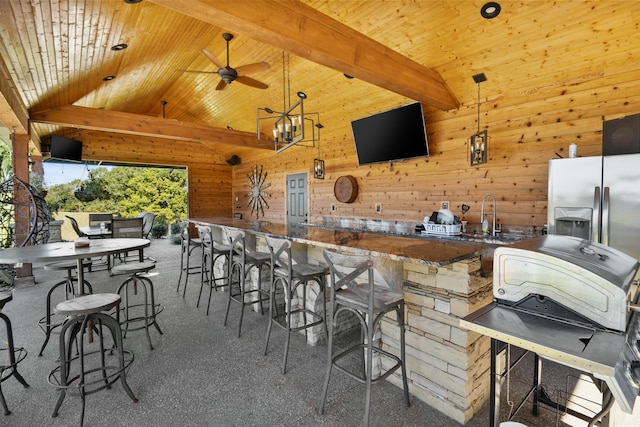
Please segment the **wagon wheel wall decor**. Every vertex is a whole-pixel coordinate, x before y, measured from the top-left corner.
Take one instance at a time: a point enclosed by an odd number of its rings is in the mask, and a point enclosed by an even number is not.
[[[255,165],[252,170],[247,176],[249,184],[244,186],[250,191],[244,196],[249,198],[247,205],[251,207],[251,214],[255,213],[256,219],[259,219],[260,215],[264,216],[264,208],[270,208],[265,198],[267,197],[271,197],[271,194],[264,191],[272,185],[265,182],[267,177],[267,172],[263,171],[263,167]]]

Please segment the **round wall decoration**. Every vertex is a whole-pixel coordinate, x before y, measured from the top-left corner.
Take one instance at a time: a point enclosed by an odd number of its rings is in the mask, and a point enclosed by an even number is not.
[[[342,176],[337,179],[334,185],[334,194],[337,200],[343,203],[352,203],[357,198],[358,192],[358,185],[356,180],[353,176],[347,175],[346,176]]]
[[[259,169],[255,164],[250,174],[247,174],[249,184],[244,186],[250,191],[244,195],[250,199],[247,206],[251,206],[251,214],[255,213],[257,220],[261,213],[264,217],[264,208],[270,208],[265,198],[271,196],[271,194],[264,191],[265,189],[269,188],[271,184],[265,182],[267,177],[267,172],[262,170],[264,169],[261,165]]]

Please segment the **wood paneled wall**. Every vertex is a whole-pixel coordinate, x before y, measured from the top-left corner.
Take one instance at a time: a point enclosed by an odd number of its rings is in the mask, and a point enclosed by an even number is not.
[[[558,155],[567,156],[569,143],[577,143],[579,156],[601,155],[602,122],[640,112],[640,87],[637,70],[619,64],[608,72],[578,81],[528,88],[494,99],[490,93],[481,98],[481,127],[488,130],[490,138],[488,164],[470,168],[467,158],[467,138],[477,131],[477,104],[472,94],[460,109],[449,111],[425,110],[431,157],[387,164],[358,167],[349,121],[372,112],[354,109],[351,117],[346,116],[339,122],[323,123],[320,145],[313,148],[293,147],[279,154],[263,150],[239,149],[240,165],[229,166],[215,148],[207,147],[203,150],[203,144],[88,131],[69,136],[83,140],[85,158],[149,164],[173,164],[187,166],[189,173],[189,216],[228,216],[241,212],[245,218],[255,218],[248,206],[248,175],[254,165],[263,166],[270,184],[267,210],[263,219],[282,222],[286,215],[286,174],[307,172],[309,185],[309,222],[318,222],[329,216],[379,219],[421,222],[424,216],[439,208],[441,201],[449,201],[454,213],[460,213],[462,203],[472,206],[466,218],[471,225],[479,223],[482,197],[491,192],[497,199],[498,220],[503,226],[534,227],[538,229],[546,223],[548,160]],[[334,180],[343,175],[353,175],[359,183],[359,194],[355,202],[348,204],[338,202],[333,195]],[[389,92],[378,90],[374,94],[378,111],[411,102]],[[325,160],[325,180],[314,179],[312,172],[313,160],[316,156]],[[382,203],[382,213],[375,213],[375,203]]]
[[[431,157],[395,163],[358,167],[350,126],[351,116],[340,123],[325,124],[319,148],[294,147],[281,153],[243,153],[241,164],[233,167],[233,196],[239,197],[241,208],[234,210],[250,217],[246,202],[247,173],[254,164],[262,165],[268,173],[271,197],[267,199],[270,207],[265,213],[264,220],[281,221],[286,212],[285,187],[285,174],[306,171],[309,175],[309,222],[316,222],[327,216],[383,219],[421,222],[424,216],[439,208],[441,201],[449,201],[454,213],[459,213],[463,202],[472,207],[466,217],[470,224],[479,222],[482,197],[491,192],[497,199],[498,221],[506,226],[542,227],[546,222],[548,161],[558,155],[567,157],[569,143],[577,143],[579,156],[601,155],[602,121],[640,112],[640,84],[637,70],[618,65],[615,69],[578,81],[526,88],[498,99],[486,93],[481,102],[481,127],[487,129],[490,137],[488,164],[470,168],[467,158],[467,138],[477,131],[477,102],[469,100],[459,109],[446,112],[431,110],[425,111]],[[341,175],[353,175],[359,183],[359,194],[355,202],[348,204],[338,202],[333,195],[333,184]],[[314,179],[312,172],[313,159],[318,156],[326,161],[325,180]],[[380,111],[397,105],[398,96],[388,93],[389,107],[381,106]],[[374,213],[375,203],[382,203],[382,213]],[[336,204],[336,211],[331,211],[331,204]]]

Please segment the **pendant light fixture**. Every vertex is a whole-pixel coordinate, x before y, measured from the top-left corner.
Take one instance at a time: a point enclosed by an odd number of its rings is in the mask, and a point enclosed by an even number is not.
[[[259,145],[266,140],[268,144],[273,144],[276,154],[296,144],[312,148],[319,140],[319,133],[322,126],[319,122],[319,113],[309,113],[304,110],[304,100],[308,98],[305,92],[299,91],[296,94],[299,99],[296,103],[291,104],[291,92],[289,62],[289,53],[282,53],[283,72],[283,111],[279,112],[267,107],[257,109],[257,132]],[[262,127],[265,122],[270,130],[264,133]]]
[[[480,129],[480,83],[486,81],[487,79],[483,72],[473,76],[474,81],[478,86],[477,120],[478,128],[477,133],[471,136],[469,144],[470,166],[476,166],[487,162],[488,142],[488,134],[486,129],[482,131]]]

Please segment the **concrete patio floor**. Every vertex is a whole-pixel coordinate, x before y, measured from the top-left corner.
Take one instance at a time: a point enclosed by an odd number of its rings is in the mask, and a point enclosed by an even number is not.
[[[151,336],[155,349],[150,350],[142,331],[130,332],[124,342],[125,348],[134,351],[135,359],[128,373],[128,382],[139,401],[134,404],[117,382],[112,388],[87,396],[85,426],[346,426],[361,425],[364,407],[364,387],[336,372],[332,377],[324,415],[319,415],[317,409],[326,367],[326,341],[322,340],[317,346],[306,345],[303,336],[292,336],[287,375],[280,374],[284,337],[282,330],[273,329],[269,354],[262,354],[268,317],[249,311],[245,313],[242,337],[236,337],[239,308],[233,305],[228,326],[223,326],[227,295],[222,292],[214,293],[209,316],[205,315],[206,303],[196,308],[199,276],[191,276],[185,297],[175,291],[179,273],[180,247],[166,239],[154,240],[145,253],[158,260],[154,281],[157,301],[165,307],[158,320],[164,334],[160,335],[152,329]],[[13,289],[13,299],[2,311],[12,319],[16,346],[26,348],[29,354],[18,368],[31,387],[25,389],[13,378],[1,384],[12,415],[0,415],[0,426],[79,426],[81,404],[78,396],[67,396],[57,418],[50,417],[59,393],[46,382],[49,371],[55,367],[58,354],[58,335],[54,335],[42,357],[37,356],[44,337],[36,322],[44,315],[45,296],[50,286],[62,278],[62,272],[44,271],[40,265],[33,265],[37,285]],[[412,396],[410,408],[404,407],[401,390],[386,381],[372,389],[371,426],[433,426],[452,427],[461,425]],[[109,277],[105,270],[86,274],[95,292],[115,292],[123,277]],[[515,419],[529,426],[556,426],[555,410],[544,410],[541,417],[534,418],[526,406]],[[571,371],[549,363],[550,390],[562,390]],[[477,427],[489,425],[489,409],[486,405],[467,425]],[[511,381],[513,400],[527,388],[522,377],[514,376]],[[561,425],[582,426],[586,423],[572,419],[557,422]]]

